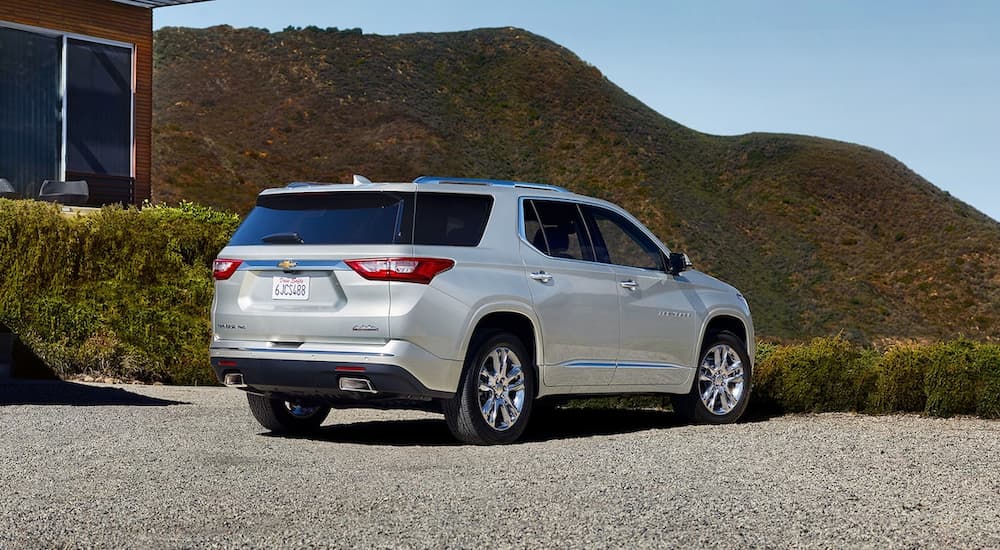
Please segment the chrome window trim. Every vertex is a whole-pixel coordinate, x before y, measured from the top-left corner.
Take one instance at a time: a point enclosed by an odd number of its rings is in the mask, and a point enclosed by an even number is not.
[[[613,209],[598,205],[588,204],[587,206],[597,209],[601,209],[618,215],[625,221],[629,223],[641,234],[647,237],[656,249],[660,251],[664,265],[662,269],[648,268],[619,264],[612,262],[607,263],[615,268],[639,270],[646,273],[656,273],[661,274],[666,273],[666,260],[669,256],[669,252],[664,252],[666,247],[640,222],[629,216],[625,216]],[[631,237],[626,229],[620,228],[625,232],[627,236]]]
[[[549,197],[527,196],[518,197],[517,234],[521,242],[525,244],[546,258],[552,260],[579,263],[590,265],[598,265],[611,266],[615,264],[606,264],[596,261],[596,255],[594,260],[570,258],[564,258],[552,256],[540,250],[527,240],[525,233],[524,204],[526,200],[548,200],[554,202],[564,202],[573,204],[578,207],[576,208],[582,219],[582,212],[579,207],[580,201],[562,198]],[[535,208],[536,218],[540,219]],[[590,239],[589,228],[588,230],[588,239]],[[591,239],[591,247],[594,243]],[[588,224],[584,223],[585,228]]]
[[[665,274],[665,270],[653,269],[600,262],[595,259],[593,260],[554,257],[536,248],[526,237],[525,230],[524,205],[527,200],[538,200],[554,202],[566,202],[576,205],[579,213],[583,217],[581,206],[585,205],[604,209],[620,215],[627,221],[631,223],[652,241],[655,246],[663,253],[665,257],[669,257],[669,250],[646,226],[622,209],[610,203],[582,200],[575,198],[550,196],[522,195],[518,197],[517,235],[522,242],[548,259],[608,266],[615,268],[639,270],[645,274]],[[593,248],[593,238],[589,231],[589,224],[584,224]],[[536,218],[540,219],[536,209]]]

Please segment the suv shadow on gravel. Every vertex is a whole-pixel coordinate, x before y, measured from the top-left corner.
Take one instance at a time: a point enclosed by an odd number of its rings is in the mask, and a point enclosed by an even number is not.
[[[534,418],[518,442],[522,443],[616,435],[655,429],[667,429],[690,424],[686,419],[670,411],[611,409],[581,409],[572,408],[549,411]],[[317,430],[297,437],[317,441],[382,446],[458,446],[464,444],[453,437],[446,424],[436,419],[426,419],[373,421],[323,426]],[[269,437],[274,435],[265,431],[264,435]]]

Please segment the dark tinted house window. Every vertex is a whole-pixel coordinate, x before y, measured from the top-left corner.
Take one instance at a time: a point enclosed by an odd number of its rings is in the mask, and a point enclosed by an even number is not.
[[[540,226],[533,235],[527,234],[530,220],[526,218],[526,236],[536,248],[553,257],[583,260],[594,260],[593,252],[591,248],[589,239],[578,208],[574,203],[551,201],[526,201],[526,211],[529,204],[533,206],[537,216],[537,221]]]
[[[261,196],[256,205],[229,241],[231,245],[252,245],[272,243],[294,243],[301,239],[301,244],[386,244],[409,243],[411,224],[403,222],[413,198],[413,193],[367,192],[336,192],[332,193],[309,193]]]
[[[421,192],[416,194],[415,222],[413,230],[413,244],[423,245],[476,246],[482,238],[491,211],[493,199],[490,195],[446,194]]]
[[[67,50],[68,59],[66,88],[67,104],[67,169],[74,172],[121,176],[131,176],[132,83],[132,53],[130,49],[70,39]]]
[[[61,40],[24,31],[0,27],[0,141],[0,178],[7,179],[21,195],[35,197],[39,184],[46,179],[56,179],[60,160],[61,125],[60,120],[61,105],[59,89]]]

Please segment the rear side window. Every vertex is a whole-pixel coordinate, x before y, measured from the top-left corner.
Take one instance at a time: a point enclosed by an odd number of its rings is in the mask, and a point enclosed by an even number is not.
[[[413,230],[413,244],[420,245],[477,246],[482,237],[491,211],[493,199],[488,195],[447,194],[422,192],[416,194],[416,219]]]
[[[291,244],[351,245],[358,244],[407,244],[476,246],[482,237],[492,206],[492,197],[483,195],[362,191],[344,191],[327,193],[304,193],[259,196],[257,204],[231,238],[230,245]]]
[[[525,202],[525,236],[535,248],[550,256],[563,258],[594,261],[594,255],[587,232],[577,205],[569,202],[532,200]]]

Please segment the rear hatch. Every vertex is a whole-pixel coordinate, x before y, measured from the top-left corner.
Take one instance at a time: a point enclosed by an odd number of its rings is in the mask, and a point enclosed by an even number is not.
[[[370,272],[356,270],[353,260],[404,257],[413,254],[410,234],[412,193],[381,191],[340,191],[324,193],[307,192],[261,195],[256,206],[236,232],[215,263],[216,294],[213,306],[213,328],[218,339],[270,342],[274,346],[295,346],[304,342],[325,343],[383,343],[389,339],[390,281],[386,278],[372,277]],[[368,261],[363,267],[379,266]]]
[[[430,247],[475,247],[482,238],[493,205],[490,195],[413,191],[412,186],[379,184],[376,189],[298,190],[264,194],[221,252],[215,266],[216,291],[212,319],[216,339],[269,342],[269,347],[297,347],[303,343],[384,343],[390,339],[391,285],[407,285],[404,303],[415,304],[434,276],[455,266],[453,256],[414,257],[415,245]]]

